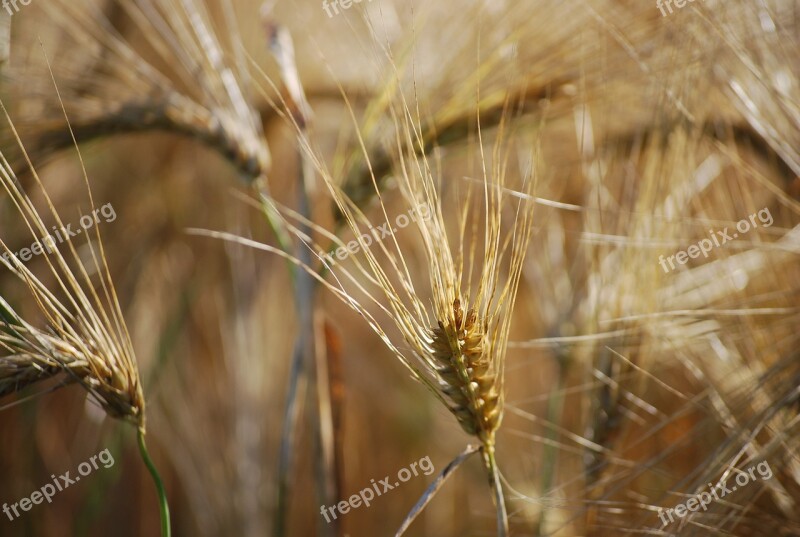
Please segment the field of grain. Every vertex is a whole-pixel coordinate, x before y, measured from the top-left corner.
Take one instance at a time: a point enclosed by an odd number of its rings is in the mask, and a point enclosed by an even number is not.
[[[792,1],[485,0],[424,2],[400,0],[8,0],[0,9],[0,536],[409,537],[712,535],[787,537],[800,535],[800,6]]]

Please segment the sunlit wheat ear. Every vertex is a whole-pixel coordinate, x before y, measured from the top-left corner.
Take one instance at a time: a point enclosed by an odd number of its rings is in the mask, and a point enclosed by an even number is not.
[[[493,444],[493,437],[502,417],[502,407],[497,375],[490,357],[485,355],[486,339],[485,329],[473,308],[465,313],[458,299],[453,303],[453,315],[446,325],[440,320],[439,326],[432,331],[433,341],[432,345],[434,358],[438,361],[437,371],[443,383],[442,389],[452,403],[450,408],[466,432],[479,437],[483,444]]]
[[[530,204],[518,200],[515,208],[505,186],[507,150],[499,134],[490,170],[484,169],[481,186],[472,191],[472,182],[465,187],[467,194],[460,210],[458,238],[448,236],[443,216],[447,211],[438,191],[439,185],[426,161],[409,156],[401,160],[398,182],[409,207],[429,207],[431,218],[418,218],[417,225],[427,262],[428,282],[413,282],[401,248],[395,238],[371,245],[358,238],[367,264],[357,266],[365,276],[378,284],[375,292],[384,296],[389,305],[391,318],[404,337],[403,345],[412,350],[396,353],[452,412],[462,429],[479,440],[498,512],[498,535],[507,534],[507,519],[495,456],[495,437],[503,416],[503,375],[508,336],[521,268],[531,235],[532,215]],[[331,190],[356,237],[362,237],[361,218],[329,180]],[[522,190],[529,193],[532,189],[533,161],[524,172]],[[432,309],[418,298],[417,288],[431,288]],[[402,126],[408,137],[413,135],[413,123],[409,118]],[[508,214],[515,215],[509,223]]]
[[[456,242],[448,237],[437,183],[425,160],[408,157],[400,161],[400,187],[408,211],[428,207],[415,220],[427,265],[428,281],[414,281],[394,232],[380,240],[373,240],[374,230],[380,225],[391,227],[386,207],[381,202],[385,223],[370,223],[361,211],[345,196],[315,154],[311,156],[360,247],[345,263],[334,264],[328,256],[319,256],[334,281],[323,278],[317,271],[279,248],[227,233],[196,230],[190,232],[231,241],[277,254],[303,268],[344,303],[362,316],[400,362],[450,410],[464,430],[478,439],[498,510],[498,535],[507,535],[507,517],[495,457],[495,437],[503,415],[503,375],[509,330],[523,262],[532,232],[532,204],[517,198],[515,208],[506,184],[505,147],[498,141],[491,170],[485,170],[479,195],[472,191],[474,182],[466,182],[467,200],[462,206],[460,233]],[[316,253],[324,248],[300,229],[307,225],[340,247],[346,247],[341,239],[294,211],[270,201],[285,218],[285,227]],[[374,307],[382,311],[401,335],[401,340],[391,337],[377,316],[369,311]],[[531,158],[520,189],[529,194],[533,189],[535,158]],[[438,479],[410,516],[416,516],[443,479]],[[416,287],[430,289],[430,303],[425,304]],[[484,209],[484,214],[469,215],[471,203]],[[467,450],[457,465],[473,451]],[[411,523],[407,519],[398,535]],[[365,300],[354,298],[364,292]],[[412,233],[411,227],[402,233]]]
[[[396,176],[408,212],[417,210],[416,226],[423,248],[428,276],[424,281],[414,281],[395,233],[380,241],[371,241],[368,228],[391,223],[379,191],[383,221],[371,225],[354,203],[343,194],[325,168],[320,165],[318,170],[360,246],[360,253],[350,257],[353,263],[328,266],[339,285],[339,294],[353,307],[352,293],[348,291],[345,280],[371,282],[360,289],[387,314],[404,339],[393,342],[372,316],[370,325],[401,361],[453,414],[462,428],[479,440],[498,510],[498,534],[505,535],[507,531],[505,508],[495,460],[495,436],[503,416],[503,374],[508,337],[521,269],[532,231],[532,204],[516,199],[514,204],[506,184],[510,147],[500,127],[491,160],[480,151],[481,179],[464,183],[464,198],[454,201],[460,227],[454,232],[446,230],[444,214],[454,214],[440,196],[440,180],[435,177],[427,159],[411,154],[400,155]],[[403,103],[397,117],[399,147],[413,147],[419,139],[419,127]],[[534,157],[528,157],[527,169],[522,170],[520,190],[527,194],[533,191]],[[430,289],[430,301],[427,305],[419,295],[423,289]],[[355,307],[364,315],[368,305]]]
[[[101,341],[107,336],[94,326],[80,326],[89,319],[80,315],[70,320],[73,326],[50,327],[46,330],[41,330],[28,325],[3,302],[7,315],[3,328],[5,332],[0,335],[0,344],[9,354],[0,358],[0,397],[20,391],[40,381],[65,373],[64,383],[78,382],[88,390],[110,417],[132,422],[139,427],[144,427],[144,402],[137,372],[132,363],[114,349],[109,347],[110,341]],[[101,338],[90,343],[92,336]]]

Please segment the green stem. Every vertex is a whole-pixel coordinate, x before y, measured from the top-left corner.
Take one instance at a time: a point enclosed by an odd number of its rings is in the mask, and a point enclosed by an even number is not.
[[[161,537],[170,537],[171,533],[169,509],[166,491],[158,471],[149,455],[145,442],[145,434],[143,429],[139,427],[138,434],[138,443],[141,456],[153,479],[159,499],[161,520]]]

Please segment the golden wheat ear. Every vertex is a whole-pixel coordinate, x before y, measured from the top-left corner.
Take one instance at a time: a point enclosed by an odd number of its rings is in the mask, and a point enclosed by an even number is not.
[[[62,232],[54,239],[31,199],[23,189],[4,154],[0,151],[0,183],[33,240],[49,270],[50,286],[34,274],[0,237],[0,263],[13,273],[27,288],[45,326],[40,328],[18,315],[4,298],[0,297],[0,347],[8,353],[0,358],[0,396],[16,393],[41,381],[65,372],[67,382],[76,382],[83,386],[110,417],[130,422],[136,426],[140,453],[155,482],[159,494],[163,536],[170,536],[169,512],[164,487],[146,448],[145,400],[134,351],[108,266],[99,227],[94,225],[92,238],[87,234],[88,263],[79,256],[77,246],[64,224],[29,157],[4,104],[0,100],[0,107],[53,220]],[[92,211],[96,208],[79,150],[78,155]],[[90,274],[97,274],[94,282]]]
[[[447,210],[438,194],[439,187],[426,160],[403,154],[399,165],[400,189],[408,215],[419,210],[415,221],[427,265],[427,278],[415,282],[379,192],[383,222],[372,223],[344,193],[316,156],[310,156],[359,245],[346,264],[331,263],[332,259],[305,229],[313,229],[342,248],[343,242],[299,213],[273,203],[276,212],[284,216],[284,226],[318,257],[336,283],[325,281],[309,264],[274,247],[229,234],[199,231],[194,232],[232,241],[281,255],[308,272],[351,308],[358,312],[398,359],[452,413],[464,431],[478,439],[497,509],[497,535],[508,535],[508,524],[504,498],[495,456],[495,437],[503,416],[503,373],[509,329],[523,262],[532,232],[532,204],[527,198],[533,187],[534,157],[529,170],[525,170],[514,219],[507,221],[509,190],[505,185],[506,177],[504,138],[501,133],[495,146],[494,168],[484,171],[480,196],[473,194],[470,181],[466,200],[460,208],[461,224],[457,241],[447,235],[443,215]],[[397,341],[367,308],[371,303],[381,309],[402,339]],[[414,137],[417,129],[407,112],[398,130],[398,136]],[[412,520],[439,487],[434,485],[409,516]],[[388,229],[389,237],[377,241],[374,231],[379,228]],[[426,304],[417,289],[429,288],[431,301]],[[455,459],[451,469],[461,464],[468,454],[463,454]],[[361,291],[368,299],[363,304],[353,297]],[[472,204],[475,215],[469,217]]]
[[[467,182],[468,195],[456,212],[462,217],[457,241],[448,235],[443,215],[448,211],[440,199],[441,182],[434,177],[428,158],[412,149],[424,146],[422,128],[401,94],[390,112],[396,123],[396,147],[401,148],[396,168],[400,192],[408,214],[425,209],[413,219],[421,241],[428,276],[414,282],[374,174],[370,177],[380,204],[382,222],[370,222],[356,202],[348,197],[305,135],[305,126],[284,100],[285,107],[308,163],[317,170],[341,215],[356,239],[347,245],[359,244],[347,264],[336,264],[311,234],[312,230],[342,246],[335,234],[310,221],[309,216],[280,206],[273,200],[265,200],[275,214],[283,216],[282,228],[293,234],[301,243],[301,254],[293,255],[286,250],[230,234],[194,229],[189,232],[226,240],[274,253],[294,263],[363,317],[401,363],[453,414],[463,430],[478,439],[497,508],[498,536],[508,534],[507,514],[495,456],[495,437],[503,416],[503,375],[508,334],[522,266],[532,232],[532,204],[526,198],[532,192],[536,158],[531,157],[529,169],[521,170],[517,205],[509,222],[510,197],[506,179],[510,150],[505,137],[505,121],[499,121],[490,170],[479,132],[481,193],[475,195],[472,183]],[[374,306],[381,310],[400,337],[394,338],[369,310]],[[306,253],[313,252],[334,281],[328,282],[313,267]],[[378,227],[388,229],[389,238],[374,236]],[[429,289],[427,303],[416,289]],[[358,129],[358,146],[367,147]],[[501,114],[509,114],[508,98]],[[397,79],[402,79],[390,57]],[[355,298],[360,292],[367,296],[361,301]],[[358,123],[345,96],[354,123]],[[265,75],[265,83],[275,87]]]

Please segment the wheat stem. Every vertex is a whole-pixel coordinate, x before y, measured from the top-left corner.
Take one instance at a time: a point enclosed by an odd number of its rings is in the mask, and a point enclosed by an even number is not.
[[[508,518],[502,485],[499,478],[499,472],[495,457],[494,444],[483,445],[481,449],[484,459],[484,463],[488,472],[490,484],[494,497],[497,515],[497,533],[498,537],[506,537],[508,534]]]
[[[142,458],[153,479],[159,500],[161,524],[161,537],[171,537],[171,530],[169,509],[166,491],[159,473],[148,452],[145,442],[145,433],[144,429],[140,427],[137,434],[139,450]]]

